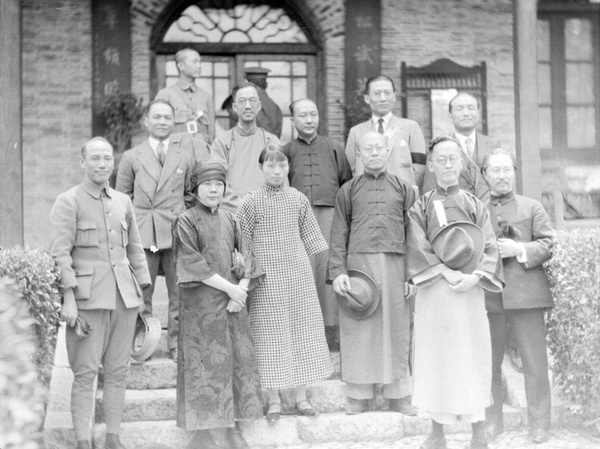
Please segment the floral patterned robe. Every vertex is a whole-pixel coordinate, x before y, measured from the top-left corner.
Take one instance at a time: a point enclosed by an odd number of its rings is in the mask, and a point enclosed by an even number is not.
[[[176,261],[180,298],[177,387],[177,425],[188,430],[205,429],[234,426],[234,420],[248,420],[262,418],[262,398],[255,353],[246,308],[237,313],[228,313],[226,308],[230,299],[226,293],[201,283],[216,273],[233,283],[238,282],[231,270],[232,266],[232,253],[235,247],[245,256],[245,277],[251,278],[250,290],[260,283],[264,277],[262,269],[255,261],[250,248],[233,214],[217,209],[214,213],[199,203],[180,216],[174,228],[174,242],[177,252]]]

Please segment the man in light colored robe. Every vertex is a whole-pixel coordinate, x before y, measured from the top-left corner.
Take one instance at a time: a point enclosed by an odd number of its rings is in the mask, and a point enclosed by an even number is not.
[[[264,182],[264,178],[259,166],[259,155],[267,146],[279,144],[279,139],[274,135],[257,126],[257,115],[261,108],[261,104],[256,86],[251,83],[241,83],[232,90],[233,108],[238,117],[237,125],[215,140],[211,149],[211,158],[222,164],[227,170],[227,188],[220,207],[235,213],[243,197],[250,191],[262,186]]]
[[[414,384],[413,404],[433,421],[433,431],[420,449],[442,449],[447,447],[442,425],[458,422],[471,422],[473,427],[472,449],[487,449],[484,428],[485,408],[490,405],[491,370],[491,344],[483,289],[500,292],[502,284],[499,275],[498,251],[495,237],[486,206],[474,196],[458,187],[462,159],[458,141],[453,136],[441,136],[431,141],[428,168],[436,174],[438,188],[425,194],[409,211],[407,238],[407,278],[417,286],[414,335]],[[474,270],[452,270],[433,249],[431,243],[438,231],[449,224],[460,221],[476,224],[483,232],[484,246],[480,258],[473,263]]]

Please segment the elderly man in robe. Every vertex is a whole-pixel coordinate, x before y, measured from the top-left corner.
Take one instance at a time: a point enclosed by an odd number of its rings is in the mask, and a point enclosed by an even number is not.
[[[337,193],[330,243],[329,264],[329,275],[336,293],[343,296],[352,290],[351,280],[348,274],[349,270],[361,270],[373,279],[379,291],[378,305],[371,315],[357,319],[346,313],[340,313],[340,332],[341,376],[346,385],[347,404],[345,413],[356,414],[368,409],[368,401],[374,397],[374,384],[383,384],[383,397],[390,399],[390,408],[408,415],[414,415],[416,411],[410,403],[412,381],[409,371],[409,340],[410,308],[404,292],[405,214],[415,201],[415,192],[411,185],[385,170],[389,153],[385,136],[376,132],[368,132],[359,139],[357,155],[364,167],[364,173],[345,183]]]
[[[407,278],[417,286],[414,333],[414,389],[413,404],[432,421],[432,432],[419,449],[445,449],[447,445],[442,425],[463,422],[472,422],[473,434],[470,449],[484,449],[488,447],[484,428],[485,408],[490,405],[491,371],[491,345],[483,289],[499,292],[503,284],[497,274],[499,267],[496,240],[486,206],[473,195],[459,188],[459,178],[462,165],[461,151],[458,140],[451,136],[441,136],[431,141],[428,168],[437,178],[437,188],[426,193],[408,212],[407,251]]]
[[[221,206],[224,210],[236,211],[243,197],[250,191],[260,187],[264,184],[264,178],[258,162],[260,154],[267,146],[279,144],[279,139],[274,135],[257,126],[257,115],[261,108],[261,104],[257,88],[254,84],[246,82],[235,86],[232,92],[233,108],[238,117],[238,124],[215,140],[211,149],[211,157],[227,169],[227,188]]]

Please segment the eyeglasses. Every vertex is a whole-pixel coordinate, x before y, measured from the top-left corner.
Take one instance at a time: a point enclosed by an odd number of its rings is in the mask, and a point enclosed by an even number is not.
[[[459,156],[453,155],[449,157],[449,158],[445,156],[441,156],[434,160],[441,166],[445,166],[449,160],[452,165],[456,165],[460,162],[461,158]]]
[[[257,98],[253,97],[251,98],[239,98],[237,101],[237,102],[240,106],[244,106],[248,103],[253,107],[257,105],[259,101]]]

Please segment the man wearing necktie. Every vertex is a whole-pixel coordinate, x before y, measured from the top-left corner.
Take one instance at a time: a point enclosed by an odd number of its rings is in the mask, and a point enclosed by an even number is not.
[[[95,137],[84,144],[81,152],[80,163],[85,175],[82,183],[59,195],[50,214],[52,240],[50,251],[60,269],[60,283],[63,300],[61,317],[66,323],[66,346],[69,363],[74,375],[71,398],[71,411],[77,449],[91,449],[91,423],[94,400],[93,386],[101,363],[104,371],[104,416],[106,424],[106,436],[104,449],[125,449],[119,438],[125,395],[126,379],[139,307],[142,303],[142,289],[146,292],[151,282],[130,197],[109,187],[108,180],[114,169],[114,158],[112,145],[101,137]]]
[[[387,171],[421,190],[425,171],[426,157],[426,147],[424,137],[420,127],[416,121],[397,117],[391,111],[396,100],[394,83],[391,78],[384,75],[378,75],[371,78],[366,82],[364,99],[371,109],[372,117],[367,121],[351,128],[346,145],[345,152],[355,177],[360,175],[365,171],[361,159],[357,158],[358,144],[359,139],[368,132],[376,131],[386,137],[389,156],[387,164]]]
[[[499,141],[494,140],[476,131],[480,121],[480,104],[477,98],[466,92],[459,92],[449,103],[449,114],[455,129],[454,136],[459,141],[462,151],[463,162],[459,180],[459,187],[473,194],[485,204],[489,204],[489,187],[479,171],[484,156],[492,150],[501,146]],[[430,173],[426,175],[422,194],[436,187],[435,177]]]
[[[502,377],[502,365],[507,337],[507,328],[511,329],[510,339],[515,341],[523,366],[530,438],[535,444],[548,441],[551,422],[551,392],[548,374],[548,364],[546,350],[544,312],[553,306],[553,299],[547,278],[542,265],[551,258],[554,235],[550,220],[541,203],[535,200],[513,193],[516,164],[513,154],[499,148],[487,153],[482,162],[482,170],[491,190],[490,215],[498,240],[499,253],[503,267],[505,286],[501,293],[486,292],[486,302],[492,342],[492,387],[493,405],[486,410],[488,438],[493,439],[503,431],[503,419],[502,408],[504,396]]]
[[[180,133],[172,134],[174,126],[174,112],[172,106],[164,100],[155,100],[148,105],[145,122],[150,136],[146,141],[134,148],[125,152],[118,168],[116,189],[127,194],[132,199],[153,286],[144,292],[145,315],[152,316],[152,301],[155,279],[161,266],[165,274],[169,300],[168,333],[168,349],[171,358],[176,359],[179,299],[175,268],[173,261],[171,227],[177,216],[193,203],[194,194],[191,190],[190,179],[194,163],[194,157],[190,147],[190,136]]]

